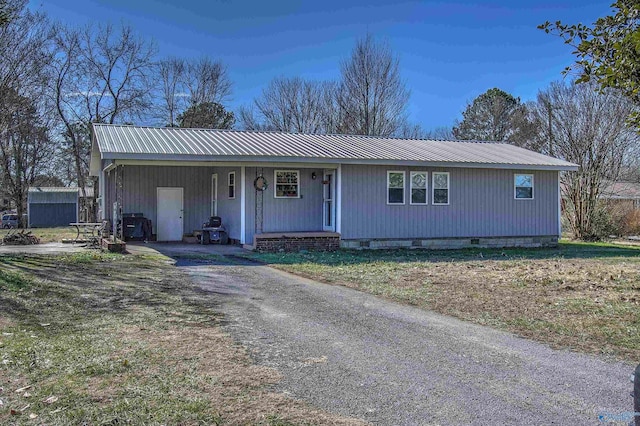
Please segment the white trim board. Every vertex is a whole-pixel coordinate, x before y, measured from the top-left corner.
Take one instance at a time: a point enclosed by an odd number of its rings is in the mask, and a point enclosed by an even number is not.
[[[342,166],[343,165],[339,164],[336,169],[336,191],[335,222],[336,220],[335,226],[336,232],[339,233],[341,232],[342,207]]]
[[[246,239],[246,184],[246,167],[241,165],[241,169],[240,173],[241,175],[240,188],[240,223],[241,223],[240,230],[240,243],[245,245]]]
[[[335,168],[337,164],[362,165],[382,165],[392,167],[407,166],[428,167],[461,168],[504,169],[515,170],[567,170],[574,171],[578,170],[578,166],[553,165],[537,165],[513,163],[485,163],[403,160],[336,159],[322,158],[287,157],[271,157],[265,156],[253,157],[231,156],[181,155],[157,154],[135,154],[102,152],[102,159],[115,160],[118,164],[139,165],[205,166],[246,166],[250,167],[315,168]]]

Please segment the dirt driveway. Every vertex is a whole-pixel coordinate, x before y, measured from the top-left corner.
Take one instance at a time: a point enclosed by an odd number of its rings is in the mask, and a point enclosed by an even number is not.
[[[226,318],[226,329],[235,339],[248,347],[258,363],[277,368],[285,376],[278,389],[332,412],[363,419],[375,424],[582,424],[602,424],[598,416],[617,416],[632,411],[630,374],[634,366],[565,351],[559,351],[508,334],[388,301],[343,287],[317,283],[266,267],[236,262],[214,265],[206,259],[184,259],[177,263],[205,290],[217,299]]]

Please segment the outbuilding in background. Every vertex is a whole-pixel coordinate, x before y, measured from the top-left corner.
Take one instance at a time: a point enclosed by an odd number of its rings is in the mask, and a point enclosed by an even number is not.
[[[77,222],[79,218],[79,189],[76,187],[35,187],[29,189],[28,198],[28,227],[46,227],[67,226],[73,222]]]

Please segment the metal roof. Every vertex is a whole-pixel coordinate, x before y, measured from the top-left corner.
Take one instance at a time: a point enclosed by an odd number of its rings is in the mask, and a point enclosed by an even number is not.
[[[601,192],[601,198],[622,199],[640,199],[640,184],[635,182],[617,181],[619,182],[605,182],[603,190]]]
[[[219,130],[206,129],[166,128],[98,124],[93,124],[94,136],[102,159],[225,161],[317,162],[371,164],[405,164],[454,165],[460,167],[525,167],[558,170],[574,170],[578,167],[573,164],[505,143],[493,143],[469,141],[453,141],[410,139],[349,135],[334,135],[300,134],[277,132]]]
[[[29,188],[28,195],[28,202],[34,204],[38,204],[77,203],[78,199],[78,187],[35,187]]]
[[[29,187],[29,193],[72,193],[82,195],[81,190],[77,187]],[[94,197],[94,187],[85,187],[86,197]]]

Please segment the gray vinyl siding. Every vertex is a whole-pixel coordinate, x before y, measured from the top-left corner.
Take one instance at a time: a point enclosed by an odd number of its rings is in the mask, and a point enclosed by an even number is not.
[[[241,203],[240,190],[240,167],[215,167],[214,169],[218,176],[218,215],[222,218],[223,224],[229,232],[230,238],[240,240],[241,226],[241,218],[240,207]],[[235,198],[229,198],[228,187],[228,180],[229,172],[235,172]]]
[[[558,171],[540,171],[485,169],[397,167],[342,165],[342,220],[341,233],[343,239],[364,239],[475,237],[558,235],[558,190],[557,183]],[[386,205],[386,182],[388,170],[402,170],[406,171],[405,184],[405,205]],[[409,205],[410,190],[409,181],[410,171],[428,171],[428,205]],[[432,205],[432,174],[435,170],[450,172],[449,205]],[[534,174],[534,200],[514,200],[514,173]]]
[[[30,227],[38,228],[39,227],[52,227],[69,226],[69,224],[77,221],[78,207],[77,203],[31,203],[29,207],[29,221]]]
[[[246,167],[246,223],[245,242],[252,244],[256,226],[256,191],[252,185],[261,170],[269,185],[263,195],[263,232],[283,232],[322,231],[322,196],[323,186],[322,181],[323,169],[307,169],[290,166],[285,168],[265,168]],[[274,185],[274,170],[300,170],[300,192],[301,198],[293,199],[287,199],[275,198]],[[312,173],[316,173],[316,180],[312,179]]]
[[[213,173],[218,173],[218,215],[221,216],[231,238],[240,239],[240,209],[239,184],[240,168],[172,166],[125,166],[123,178],[123,213],[141,213],[152,221],[154,235],[157,229],[157,187],[182,187],[184,212],[183,219],[183,233],[191,233],[195,230],[202,228],[202,224],[211,216],[211,177]],[[111,221],[113,206],[115,199],[115,170],[107,174],[105,190],[106,194],[105,215]],[[227,175],[229,171],[236,171],[237,186],[237,195],[235,199],[229,199],[227,189]]]
[[[558,235],[558,201],[557,172],[496,169],[434,168],[342,165],[342,188],[341,234],[343,239],[377,239],[522,236]],[[241,227],[241,167],[150,166],[124,166],[123,212],[132,213],[140,212],[153,221],[154,234],[157,222],[157,187],[184,187],[184,234],[200,228],[210,215],[211,187],[211,174],[218,173],[218,214],[229,231],[231,238],[240,239]],[[300,170],[300,199],[277,199],[274,195],[274,167],[246,167],[245,182],[245,242],[251,244],[256,230],[256,192],[253,186],[254,180],[261,170],[269,184],[263,199],[263,232],[322,231],[322,169],[309,169],[290,166],[286,169]],[[387,205],[386,173],[391,170],[405,170],[405,205]],[[450,206],[432,205],[432,174],[435,170],[450,172]],[[410,171],[428,171],[428,205],[410,205]],[[514,173],[534,174],[534,200],[514,200]],[[114,170],[105,177],[105,214],[110,220],[115,196]],[[228,171],[236,171],[236,198],[228,199]],[[314,181],[311,176],[315,171],[317,177]]]

